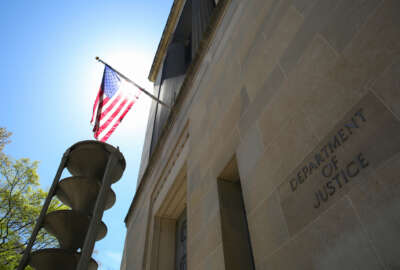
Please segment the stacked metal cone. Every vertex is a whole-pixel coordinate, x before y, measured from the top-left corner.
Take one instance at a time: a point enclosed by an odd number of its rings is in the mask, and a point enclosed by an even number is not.
[[[115,202],[116,198],[115,194],[110,187],[107,187],[107,195],[105,201],[101,202],[97,202],[97,198],[101,187],[103,178],[110,153],[117,151],[119,156],[116,164],[111,170],[111,180],[113,184],[120,179],[125,168],[125,161],[123,156],[120,152],[110,145],[94,141],[83,141],[76,144],[71,147],[66,166],[72,177],[65,178],[58,183],[55,194],[61,202],[70,207],[70,210],[61,210],[48,213],[45,217],[42,225],[45,230],[57,238],[59,244],[59,248],[52,248],[37,250],[30,254],[28,264],[38,270],[75,270],[81,257],[81,253],[91,220],[96,203],[104,204],[104,209],[106,210],[112,207]],[[105,237],[107,230],[107,226],[99,220],[97,230],[96,241],[100,240]],[[90,258],[88,270],[96,270],[98,265],[95,260]]]

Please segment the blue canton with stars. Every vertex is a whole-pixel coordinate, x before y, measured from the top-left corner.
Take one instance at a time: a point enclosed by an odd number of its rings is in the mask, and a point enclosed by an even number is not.
[[[117,91],[118,91],[120,84],[121,81],[118,75],[112,69],[107,66],[105,68],[104,74],[104,78],[103,85],[104,93],[108,98],[112,98]]]

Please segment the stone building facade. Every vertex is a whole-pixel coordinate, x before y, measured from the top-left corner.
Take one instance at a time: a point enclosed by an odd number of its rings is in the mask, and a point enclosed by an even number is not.
[[[304,269],[400,269],[400,0],[175,0],[159,45],[149,77],[154,83],[154,94],[172,106],[171,111],[154,102],[150,115],[136,193],[126,218],[127,233],[121,269],[125,270]]]

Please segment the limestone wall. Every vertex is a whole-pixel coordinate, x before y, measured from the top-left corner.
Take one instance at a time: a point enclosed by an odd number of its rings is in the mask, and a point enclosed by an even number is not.
[[[255,0],[247,1],[231,0],[181,107],[178,117],[149,173],[142,181],[146,181],[128,222],[128,235],[122,270],[155,269],[151,262],[154,255],[153,218],[156,214],[150,198],[168,186],[163,184],[179,162],[172,162],[183,133],[188,131],[187,150],[185,157],[186,204],[188,224],[188,270],[225,269],[224,245],[221,235],[221,218],[218,194],[217,179],[229,161],[236,157],[242,190],[255,266],[256,270],[271,269],[400,269],[400,75],[400,0]]]

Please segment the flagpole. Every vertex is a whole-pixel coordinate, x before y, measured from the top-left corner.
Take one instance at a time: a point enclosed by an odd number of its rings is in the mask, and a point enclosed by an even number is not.
[[[170,106],[160,100],[142,87],[137,84],[121,73],[112,67],[97,56],[96,55],[95,59],[103,64],[107,66],[114,71],[120,76],[127,81],[132,84],[145,94],[157,102],[164,106],[168,109],[171,110]]]

